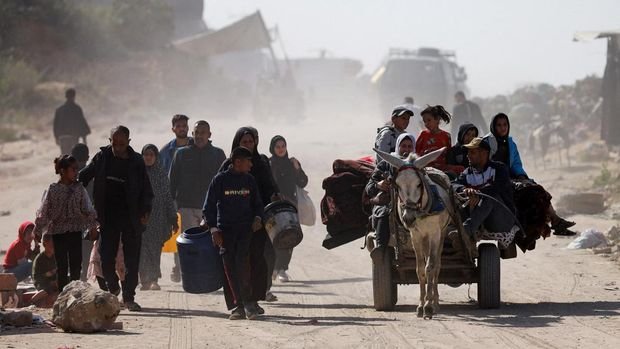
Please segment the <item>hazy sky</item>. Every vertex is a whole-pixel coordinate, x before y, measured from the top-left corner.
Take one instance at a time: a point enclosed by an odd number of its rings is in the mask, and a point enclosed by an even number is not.
[[[278,25],[286,50],[290,57],[317,56],[320,49],[326,49],[335,56],[360,59],[364,64],[365,71],[372,72],[377,68],[390,47],[416,48],[422,46],[433,46],[456,51],[458,62],[466,68],[469,77],[468,83],[473,95],[485,96],[509,92],[521,85],[532,82],[548,82],[554,85],[568,83],[592,73],[602,75],[605,62],[606,44],[604,40],[582,43],[572,42],[574,32],[580,30],[620,29],[620,0],[468,0],[432,0],[428,1],[414,0],[296,0],[205,0],[205,20],[210,28],[218,28],[260,9],[268,27]]]

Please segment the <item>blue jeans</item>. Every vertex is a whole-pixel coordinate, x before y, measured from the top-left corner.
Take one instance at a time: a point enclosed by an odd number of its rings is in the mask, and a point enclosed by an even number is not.
[[[6,273],[10,273],[14,274],[17,280],[17,282],[21,282],[22,281],[31,275],[32,269],[32,262],[28,261],[28,262],[23,263],[16,266],[12,268],[8,269],[5,270]]]

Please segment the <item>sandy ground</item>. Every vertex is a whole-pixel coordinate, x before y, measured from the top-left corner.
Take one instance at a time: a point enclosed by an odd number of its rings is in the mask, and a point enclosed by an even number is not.
[[[19,330],[0,333],[0,348],[118,348],[289,347],[408,347],[453,348],[488,347],[493,348],[620,348],[620,269],[617,264],[587,251],[573,251],[564,249],[571,239],[553,237],[538,243],[537,249],[502,263],[502,308],[495,310],[480,310],[475,302],[476,285],[453,288],[442,284],[439,289],[442,307],[438,315],[431,321],[419,320],[414,313],[418,295],[418,286],[399,286],[399,302],[394,312],[376,312],[372,307],[371,261],[360,240],[328,252],[320,246],[326,229],[321,224],[305,230],[305,240],[295,250],[290,272],[293,282],[273,286],[279,301],[265,304],[266,315],[257,321],[228,321],[221,292],[203,295],[185,294],[179,284],[172,284],[167,277],[173,263],[170,254],[163,257],[161,291],[138,291],[136,299],[145,309],[140,314],[122,311],[118,319],[124,323],[124,330],[91,335],[68,334],[52,329]],[[321,180],[331,172],[331,161],[336,158],[351,158],[369,154],[378,120],[365,117],[343,118],[336,117],[308,120],[298,125],[278,125],[238,120],[211,120],[214,143],[228,152],[234,129],[251,122],[261,130],[261,150],[267,153],[268,141],[277,131],[288,138],[290,153],[299,158],[311,178],[309,190],[317,205],[322,195]],[[0,246],[6,246],[14,238],[17,225],[24,219],[32,219],[43,190],[54,178],[51,161],[57,150],[52,141],[44,138],[4,145],[0,153],[17,159],[0,163],[0,211],[10,211],[11,215],[0,217]],[[536,178],[556,195],[581,186],[600,171],[600,163],[574,165],[572,174],[565,174],[558,167],[535,172]],[[132,143],[138,149],[148,141],[162,146],[170,137],[168,117],[142,117],[126,121],[132,132]],[[613,224],[605,215],[597,216],[576,216],[578,230],[593,227],[604,230]],[[97,133],[90,138],[89,144],[106,144],[105,127],[97,127]]]

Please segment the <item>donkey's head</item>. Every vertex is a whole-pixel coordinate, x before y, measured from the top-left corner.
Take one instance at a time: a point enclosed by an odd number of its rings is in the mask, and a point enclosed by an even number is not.
[[[382,151],[374,149],[378,156],[387,162],[397,170],[397,174],[395,182],[397,188],[401,218],[404,224],[408,227],[414,224],[416,216],[415,212],[421,210],[428,197],[429,193],[425,193],[425,189],[423,181],[423,168],[433,161],[437,159],[446,148],[440,149],[419,157],[414,154],[410,155],[405,160],[398,157]]]

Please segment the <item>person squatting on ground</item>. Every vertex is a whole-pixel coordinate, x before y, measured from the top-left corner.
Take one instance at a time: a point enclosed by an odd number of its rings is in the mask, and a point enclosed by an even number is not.
[[[85,186],[94,179],[94,187],[95,207],[101,229],[99,251],[101,256],[102,268],[107,288],[112,294],[118,295],[121,291],[118,277],[115,271],[116,257],[120,242],[122,239],[126,277],[122,284],[122,294],[124,304],[129,311],[140,311],[141,307],[135,302],[135,291],[138,281],[138,274],[141,243],[141,235],[144,231],[151,211],[153,193],[142,156],[130,147],[130,131],[124,126],[118,126],[111,130],[110,139],[110,145],[101,148],[89,164],[79,174],[79,179]]]
[[[280,190],[280,193],[283,199],[290,201],[297,206],[298,199],[297,196],[297,187],[304,188],[308,183],[308,178],[297,159],[289,157],[286,139],[278,135],[271,139],[269,151],[273,155],[270,159],[270,163],[274,179]],[[287,272],[292,257],[293,249],[284,249],[274,248],[275,252],[275,259],[274,270],[272,280],[277,277],[280,282],[289,282],[289,276]]]
[[[91,252],[93,248],[93,241],[89,239],[82,239],[82,264],[80,280],[84,281],[88,281],[88,271]],[[78,164],[78,170],[82,170],[86,165],[90,157],[89,154],[89,149],[87,145],[82,143],[76,143],[71,150],[71,155],[77,160]],[[92,203],[94,201],[93,190],[93,183],[91,182],[86,186],[86,190]]]
[[[381,161],[377,166],[365,188],[366,194],[371,198],[370,200],[373,205],[372,220],[372,224],[376,234],[375,241],[375,247],[371,253],[371,257],[375,260],[382,258],[386,247],[388,246],[390,235],[390,228],[389,219],[392,209],[391,196],[390,189],[392,180],[395,178],[397,170],[386,161]],[[405,158],[414,151],[415,138],[412,134],[404,133],[397,138],[396,145],[397,151],[391,154],[403,158]]]
[[[446,160],[448,165],[452,165],[461,166],[465,168],[469,167],[469,161],[467,155],[468,151],[465,145],[469,144],[474,138],[478,137],[478,130],[476,126],[470,123],[467,123],[460,126],[457,138],[457,143],[449,149],[446,155]]]
[[[253,235],[260,234],[263,211],[263,206],[256,182],[253,176],[249,174],[252,167],[253,152],[243,147],[237,147],[231,153],[231,166],[215,176],[209,187],[204,207],[204,216],[207,225],[210,229],[214,245],[220,247],[226,278],[224,293],[227,306],[232,312],[229,319],[234,320],[245,318],[253,321],[259,314],[257,300],[252,294],[250,256],[250,246]]]
[[[56,264],[54,247],[52,235],[48,234],[43,234],[41,241],[44,250],[37,255],[33,261],[32,274],[33,282],[35,287],[38,292],[31,298],[31,303],[44,308],[51,308],[59,293],[57,275],[57,266]]]
[[[63,105],[56,109],[53,124],[53,132],[56,143],[60,148],[60,154],[69,154],[73,146],[79,142],[79,138],[82,138],[82,142],[86,144],[86,137],[90,134],[91,130],[85,118],[81,107],[75,103],[76,91],[72,87],[65,92],[66,101]]]
[[[273,270],[275,262],[275,254],[272,243],[264,227],[252,235],[252,240],[250,244],[250,258],[251,272],[252,300],[257,302],[261,300],[274,301],[278,299],[270,292]],[[258,133],[255,128],[247,127],[243,127],[238,129],[233,140],[231,149],[241,146],[251,150],[252,154],[252,166],[250,173],[256,181],[261,201],[265,206],[272,202],[280,198],[278,189],[272,174],[268,158],[258,152]],[[232,164],[231,159],[227,159],[220,169],[220,172],[228,169]],[[262,307],[258,306],[259,313],[264,313]]]
[[[421,132],[417,139],[415,147],[415,151],[418,156],[422,156],[426,154],[444,147],[449,151],[451,147],[451,137],[449,133],[440,129],[440,122],[450,123],[451,115],[439,104],[434,106],[429,106],[423,110],[421,114],[424,124],[427,129]],[[446,173],[450,178],[454,178],[463,171],[463,166],[447,165],[446,156],[446,152],[444,152],[434,161],[427,166],[433,167]]]
[[[58,269],[58,285],[60,292],[71,281],[80,280],[82,263],[82,245],[83,233],[87,228],[91,237],[97,236],[97,214],[85,188],[77,181],[78,171],[78,161],[70,155],[63,155],[54,161],[56,174],[60,177],[58,182],[50,184],[49,188],[44,192],[41,205],[37,212],[35,223],[35,235],[38,241],[45,230],[52,236],[54,245],[56,262]]]
[[[405,132],[410,122],[410,118],[414,116],[414,112],[410,109],[408,105],[401,105],[394,108],[391,115],[391,124],[378,129],[374,147],[385,152],[391,153],[396,151],[396,140],[398,136]],[[379,158],[378,157],[376,163],[380,163]]]
[[[170,172],[170,191],[173,199],[176,203],[181,219],[181,231],[194,227],[199,226],[202,219],[202,210],[209,185],[225,160],[226,156],[223,150],[212,145],[210,138],[212,134],[210,124],[202,119],[193,124],[193,141],[186,146],[178,149],[172,160]],[[171,281],[180,282],[180,270],[178,258],[176,252],[174,257],[175,265],[171,274]],[[176,126],[181,127],[178,120]]]
[[[31,275],[32,267],[32,260],[36,257],[39,252],[39,247],[36,241],[33,249],[32,244],[34,237],[33,231],[36,225],[28,220],[19,225],[17,238],[10,244],[3,261],[3,272],[14,274],[18,282],[21,282]]]
[[[510,178],[518,181],[530,180],[523,166],[517,145],[510,135],[510,122],[508,116],[502,112],[494,116],[490,124],[490,133],[485,136],[490,146],[490,155],[493,160],[501,162],[506,165],[509,169]],[[576,224],[574,222],[568,221],[558,216],[551,203],[547,210],[547,216],[555,235],[575,235],[576,233],[568,229]]]
[[[499,240],[500,248],[507,248],[514,238],[515,213],[516,211],[513,196],[513,191],[507,167],[503,163],[490,160],[490,146],[485,139],[477,137],[465,146],[468,150],[468,155],[470,166],[463,171],[453,185],[456,193],[461,193],[468,197],[469,203],[465,216],[463,227],[466,233],[473,239],[477,239],[481,227],[492,233],[501,233],[506,242]],[[479,196],[479,192],[488,195],[503,203],[509,210],[491,199]]]
[[[157,282],[161,275],[160,264],[161,266],[161,251],[164,244],[170,237],[173,230],[178,230],[177,215],[176,207],[170,193],[169,179],[167,175],[160,166],[158,160],[159,152],[156,146],[152,144],[146,144],[142,150],[142,154],[153,193],[152,210],[145,231],[142,235],[142,243],[140,257],[139,273],[141,285],[141,290],[159,290],[161,289]]]

